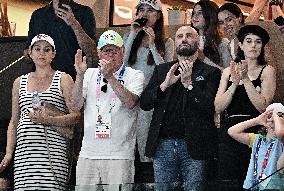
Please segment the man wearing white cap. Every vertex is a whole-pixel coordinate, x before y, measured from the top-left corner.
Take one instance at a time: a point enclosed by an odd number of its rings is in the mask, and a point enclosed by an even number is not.
[[[251,190],[278,189],[284,189],[283,181],[284,183],[284,177],[277,173],[276,171],[284,168],[284,146],[282,141],[281,143],[281,128],[276,121],[283,117],[284,111],[284,106],[280,103],[273,103],[266,108],[266,111],[257,117],[237,124],[233,126],[228,129],[228,134],[233,138],[239,142],[247,145],[252,148],[252,152],[250,161],[245,181],[244,180],[243,188]],[[263,134],[246,133],[246,130],[252,127],[259,125],[264,126],[265,133]]]
[[[103,189],[112,191],[119,190],[120,184],[122,184],[122,190],[131,190],[131,185],[129,184],[134,182],[134,151],[136,139],[136,131],[133,125],[136,119],[137,113],[136,104],[143,89],[144,77],[142,72],[125,66],[122,61],[124,52],[122,37],[114,31],[108,30],[101,35],[99,39],[97,48],[99,59],[99,68],[93,68],[87,69],[86,58],[82,58],[82,53],[79,49],[75,57],[75,65],[77,73],[75,87],[73,90],[73,97],[74,109],[79,110],[84,106],[84,136],[77,166],[76,183],[76,190],[93,190],[97,189],[96,184],[105,184]]]

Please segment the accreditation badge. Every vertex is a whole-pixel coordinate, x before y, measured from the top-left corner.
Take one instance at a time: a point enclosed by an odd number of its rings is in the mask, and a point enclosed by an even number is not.
[[[99,115],[96,123],[95,136],[96,140],[98,138],[110,138],[111,136],[111,127],[110,116],[108,117],[103,118],[102,115]]]

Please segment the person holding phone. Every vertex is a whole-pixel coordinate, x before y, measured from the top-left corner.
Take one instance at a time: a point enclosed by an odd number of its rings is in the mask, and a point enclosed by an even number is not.
[[[76,72],[74,65],[74,57],[76,53],[77,49],[82,49],[85,54],[87,55],[88,61],[91,65],[92,59],[96,57],[95,38],[95,32],[96,24],[94,15],[92,11],[89,7],[81,5],[77,3],[72,0],[53,0],[47,5],[33,12],[29,24],[28,40],[29,44],[34,36],[42,33],[51,36],[54,40],[57,47],[57,53],[54,59],[55,68],[71,75],[74,81],[75,80]]]
[[[275,69],[271,66],[266,64],[264,57],[264,48],[270,38],[266,30],[257,25],[246,25],[240,29],[237,35],[239,46],[235,60],[230,62],[230,67],[226,68],[223,72],[218,91],[215,100],[215,112],[221,114],[221,126],[219,130],[218,176],[218,180],[225,181],[236,181],[236,183],[242,183],[245,178],[246,171],[249,161],[250,150],[248,148],[232,139],[227,132],[228,128],[242,121],[250,119],[259,115],[272,102],[276,87],[276,78]]]
[[[143,72],[145,76],[145,84],[147,85],[153,73],[155,66],[168,62],[173,61],[174,51],[174,41],[170,38],[166,37],[165,33],[164,24],[164,19],[161,4],[159,0],[138,0],[136,7],[136,14],[131,25],[131,31],[124,36],[125,48],[124,63],[133,68],[139,70]],[[148,131],[152,117],[152,111],[144,111],[139,109],[138,117],[136,127],[137,125],[137,137],[138,149],[140,156],[141,165],[144,166],[143,170],[148,167],[150,163],[143,163],[146,162],[151,162],[151,159],[145,157],[145,148]],[[138,23],[142,21],[142,26]]]

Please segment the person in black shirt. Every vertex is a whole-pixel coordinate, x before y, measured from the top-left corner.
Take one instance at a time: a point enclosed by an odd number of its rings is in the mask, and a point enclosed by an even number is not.
[[[64,4],[61,6],[59,5],[61,0],[53,0],[48,5],[33,12],[30,21],[29,25],[28,40],[28,44],[30,44],[32,38],[38,34],[46,34],[50,36],[54,39],[57,49],[56,56],[54,60],[55,67],[56,69],[67,73],[71,75],[75,80],[76,72],[74,65],[74,59],[77,49],[82,49],[89,59],[88,60],[90,64],[91,58],[96,55],[96,47],[94,39],[95,39],[95,31],[96,25],[95,18],[91,9],[91,8],[76,3],[72,0],[70,0],[68,5]]]
[[[143,110],[150,110],[154,108],[154,111],[146,145],[146,156],[154,158],[154,175],[156,190],[176,190],[176,183],[182,178],[185,190],[203,190],[206,177],[207,167],[207,160],[215,156],[216,136],[216,130],[214,126],[214,101],[221,75],[221,71],[198,60],[198,56],[199,36],[195,29],[189,26],[182,26],[177,31],[175,37],[176,49],[178,60],[160,65],[156,66],[152,77],[148,85],[141,96],[140,105]]]

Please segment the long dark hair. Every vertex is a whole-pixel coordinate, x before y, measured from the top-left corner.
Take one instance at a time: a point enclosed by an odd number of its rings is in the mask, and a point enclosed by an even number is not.
[[[205,1],[200,1],[195,4],[193,8],[194,9],[196,5],[200,6],[202,10],[202,14],[205,20],[205,27],[204,31],[205,39],[204,50],[203,50],[206,57],[207,57],[215,63],[218,64],[220,63],[220,58],[218,50],[218,47],[221,42],[221,38],[218,29],[218,19],[217,15],[218,9],[218,5],[212,1],[207,1],[203,0]],[[191,24],[193,28],[194,28],[192,24]],[[199,30],[195,28],[197,31]]]
[[[265,53],[264,48],[265,46],[262,42],[262,46],[260,54],[257,58],[257,61],[259,65],[266,65],[267,63],[265,59]],[[238,63],[239,61],[240,63],[240,61],[245,59],[244,52],[239,46],[238,48],[235,60],[234,61]],[[248,33],[244,35],[243,36],[241,39],[238,40],[243,44],[245,37],[250,34],[254,34],[252,33]]]
[[[241,22],[239,23],[244,24],[244,18],[243,14],[241,10],[236,4],[232,3],[226,3],[222,5],[218,10],[218,14],[223,11],[225,11],[225,10],[230,12],[231,13],[237,17],[235,18],[240,18],[241,16]]]
[[[156,22],[153,29],[155,33],[155,38],[154,42],[157,49],[159,53],[162,57],[164,57],[165,51],[165,43],[167,39],[165,37],[164,24],[164,20],[162,10],[161,12],[159,9],[158,14],[160,14],[160,17]],[[131,49],[130,54],[128,61],[128,65],[130,65],[130,66],[135,64],[137,57],[137,53],[139,47],[140,47],[143,38],[146,34],[144,30],[141,30],[137,35],[133,42]],[[147,64],[149,65],[153,65],[154,63],[154,59],[152,53],[150,52],[148,56]],[[137,16],[138,12],[138,7],[136,14]]]

